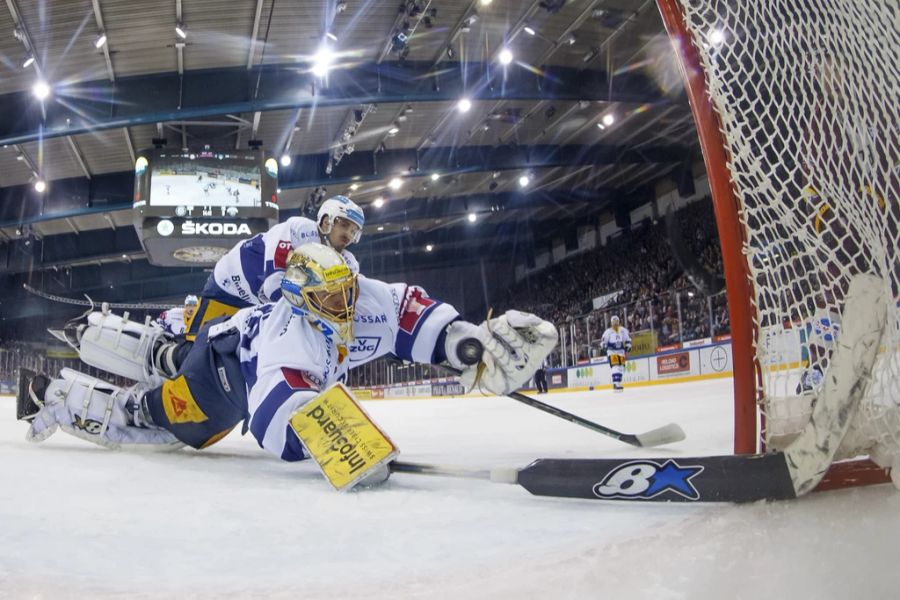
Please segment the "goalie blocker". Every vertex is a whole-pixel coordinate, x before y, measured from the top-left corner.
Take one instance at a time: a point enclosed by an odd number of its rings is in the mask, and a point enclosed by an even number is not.
[[[323,474],[336,490],[347,490],[364,481],[366,485],[378,484],[387,479],[389,472],[386,465],[399,454],[398,449],[382,430],[374,423],[349,390],[343,384],[337,383],[296,411],[290,419],[291,428]]]

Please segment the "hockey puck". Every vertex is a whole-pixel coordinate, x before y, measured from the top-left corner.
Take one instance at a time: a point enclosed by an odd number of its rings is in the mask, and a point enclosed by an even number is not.
[[[466,338],[457,345],[457,357],[461,363],[468,366],[478,364],[481,360],[484,349],[482,344],[477,338]]]

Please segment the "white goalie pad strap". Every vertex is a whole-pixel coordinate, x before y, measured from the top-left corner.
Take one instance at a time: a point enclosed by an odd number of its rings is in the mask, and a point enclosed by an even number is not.
[[[138,401],[148,388],[142,384],[123,389],[102,380],[67,369],[63,369],[63,377],[52,381],[49,385],[44,396],[44,406],[32,422],[27,437],[28,441],[39,442],[45,440],[59,428],[73,436],[110,449],[136,449],[171,450],[183,446],[170,432],[154,427],[137,427],[129,424],[126,414],[126,403],[130,400]]]
[[[80,358],[86,363],[97,368],[137,381],[160,385],[162,380],[154,368],[151,354],[157,341],[165,341],[169,339],[162,330],[147,323],[142,324],[127,319],[127,314],[123,317],[111,313],[95,312],[88,315],[88,326],[82,333],[79,352]]]

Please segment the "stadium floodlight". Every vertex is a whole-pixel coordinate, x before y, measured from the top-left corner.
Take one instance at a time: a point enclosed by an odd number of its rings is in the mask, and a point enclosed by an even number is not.
[[[42,179],[38,179],[34,184],[34,189],[39,193],[43,193],[46,189],[46,184]]]
[[[480,4],[483,6],[489,6],[492,2],[492,0],[480,0]]]
[[[392,135],[396,135],[400,131],[399,129],[396,125],[392,125],[388,131],[388,134]]]
[[[530,184],[531,180],[530,176],[528,174],[524,174],[519,177],[518,182],[519,186],[523,188],[527,187]]]
[[[107,41],[107,37],[105,33],[101,33],[97,39],[96,39],[94,44],[97,49],[101,48],[105,45]]]
[[[614,115],[610,113],[603,116],[602,120],[603,124],[607,126],[611,126],[615,121],[615,117]]]
[[[287,154],[283,154],[280,158],[280,164],[285,167],[291,166],[290,165],[292,161],[292,160],[291,156]]]
[[[476,213],[472,212],[470,212],[467,217],[468,221],[472,223],[476,222],[477,218],[477,217]]]
[[[349,187],[351,191],[355,191],[359,188],[359,184],[357,183],[351,183]]]
[[[46,82],[41,80],[34,84],[32,91],[36,98],[42,101],[49,97],[51,90],[50,86]]]
[[[390,180],[388,184],[389,188],[393,190],[397,190],[401,188],[404,182],[400,177],[395,177]]]
[[[27,68],[32,65],[35,61],[35,56],[30,52],[26,54],[24,60],[23,58],[22,69]]]
[[[599,129],[604,130],[606,129],[606,127],[602,122],[598,122],[597,125],[597,126]]]
[[[331,68],[335,57],[333,52],[326,45],[322,45],[313,57],[312,73],[318,77],[325,77]]]
[[[339,41],[338,40],[337,36],[333,33],[331,32],[327,32],[326,35],[328,38],[335,42]]]
[[[523,29],[526,33],[532,36],[536,36],[536,31],[533,27],[529,25],[524,25]]]
[[[424,247],[427,252],[431,252],[434,248],[434,245],[432,244],[428,244]]]
[[[182,39],[186,39],[187,35],[187,29],[182,22],[178,22],[175,27],[175,31],[176,35]]]
[[[498,56],[500,63],[504,65],[508,65],[512,62],[514,57],[512,52],[507,48],[503,48],[500,52]]]
[[[384,230],[384,226],[382,225],[380,225],[376,227],[377,231],[382,231]]]
[[[384,201],[383,197],[379,196],[379,197],[375,198],[372,204],[376,208],[380,208],[384,205],[385,201]]]
[[[472,105],[471,101],[467,98],[463,98],[458,101],[457,108],[462,113],[466,113],[471,109]]]
[[[436,173],[432,173],[430,177],[432,181],[436,181],[439,180],[440,176],[440,174],[435,172]]]

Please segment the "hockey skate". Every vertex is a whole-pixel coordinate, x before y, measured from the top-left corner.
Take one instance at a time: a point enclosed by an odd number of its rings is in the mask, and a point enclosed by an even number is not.
[[[44,394],[50,382],[46,376],[24,368],[20,368],[19,372],[16,402],[16,419],[31,422],[44,405]]]
[[[619,384],[615,384],[614,382],[613,387],[613,392],[618,393],[620,393],[624,391],[623,385]]]

